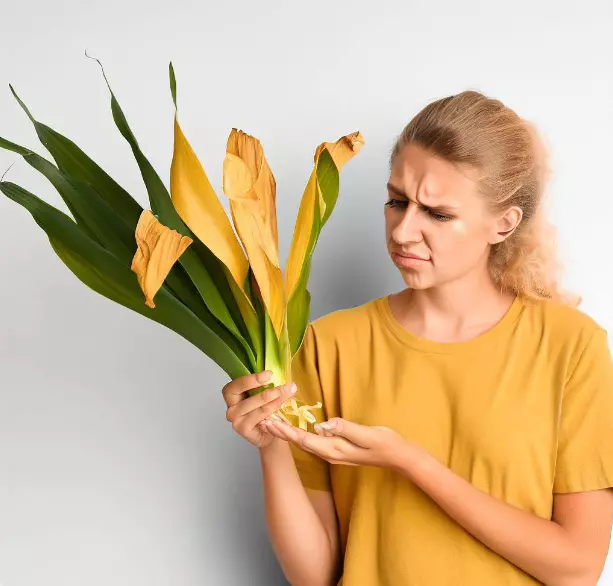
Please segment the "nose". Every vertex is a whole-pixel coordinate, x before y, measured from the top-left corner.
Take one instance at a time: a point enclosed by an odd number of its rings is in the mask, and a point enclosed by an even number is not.
[[[392,228],[391,237],[400,245],[411,242],[421,242],[423,239],[422,228],[421,224],[422,220],[421,216],[417,207],[411,202],[397,224],[397,225]]]

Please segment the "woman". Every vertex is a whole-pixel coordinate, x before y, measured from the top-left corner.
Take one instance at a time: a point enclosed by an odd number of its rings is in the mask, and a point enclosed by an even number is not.
[[[272,543],[287,580],[294,585],[392,586],[503,585],[596,585],[608,551],[613,513],[613,368],[605,331],[558,290],[551,240],[542,217],[542,196],[547,177],[546,152],[535,130],[505,105],[472,90],[428,104],[403,130],[392,152],[385,213],[387,248],[407,287],[403,291],[332,313],[311,322],[291,368],[299,400],[312,404],[322,400],[315,434],[272,421],[268,416],[292,395],[288,384],[245,399],[244,391],[266,382],[262,372],[234,380],[223,388],[233,429],[259,448],[263,470],[266,516]]]

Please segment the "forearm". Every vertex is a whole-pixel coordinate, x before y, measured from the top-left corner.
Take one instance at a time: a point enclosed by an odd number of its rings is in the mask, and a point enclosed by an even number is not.
[[[296,468],[289,445],[285,441],[277,439],[272,444],[260,450],[263,476],[265,508],[266,520],[272,545],[286,578],[294,586],[328,586],[334,583],[337,565],[329,536],[324,526],[307,495]]]
[[[395,469],[414,483],[442,508],[445,512],[467,531],[492,550],[548,586],[587,586],[594,583],[586,581],[588,570],[580,544],[574,542],[569,532],[561,525],[510,505],[480,490],[420,448],[408,443]]]

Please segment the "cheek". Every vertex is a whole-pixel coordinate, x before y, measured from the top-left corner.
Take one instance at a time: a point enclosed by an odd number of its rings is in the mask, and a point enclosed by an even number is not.
[[[482,232],[469,222],[465,220],[456,219],[443,225],[437,230],[431,230],[429,236],[425,236],[428,244],[433,254],[434,258],[447,264],[450,262],[455,265],[462,264],[473,256],[480,254],[483,248],[485,240]]]
[[[452,253],[456,252],[461,255],[461,249],[465,247],[466,243],[470,241],[470,228],[466,221],[456,219],[442,225],[436,226],[429,230],[429,234],[425,234],[426,241],[428,242],[433,253]]]
[[[451,222],[451,232],[455,237],[460,239],[465,237],[469,234],[470,230],[468,223],[464,220],[458,220]]]

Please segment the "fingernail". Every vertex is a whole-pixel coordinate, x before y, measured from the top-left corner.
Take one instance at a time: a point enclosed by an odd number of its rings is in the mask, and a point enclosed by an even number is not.
[[[335,423],[334,422],[330,423],[328,422],[324,422],[319,425],[324,429],[329,430],[334,428],[335,427]]]
[[[295,383],[291,383],[289,389],[289,393],[291,394],[295,394],[297,390],[297,387]]]
[[[263,383],[269,380],[272,374],[271,370],[266,370],[256,375],[256,378],[258,382]]]

